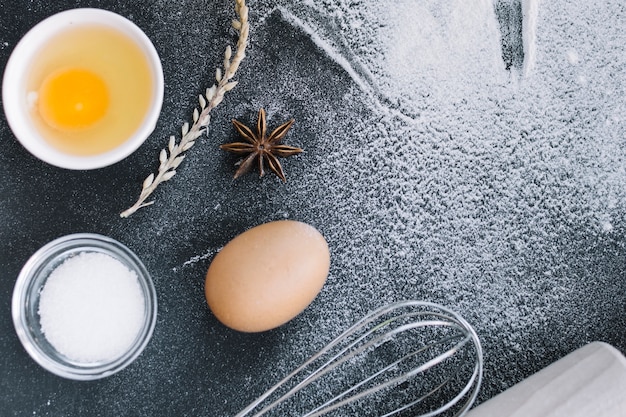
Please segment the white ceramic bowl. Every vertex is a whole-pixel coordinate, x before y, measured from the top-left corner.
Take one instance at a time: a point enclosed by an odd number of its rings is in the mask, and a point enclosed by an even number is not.
[[[79,8],[65,11],[54,15],[42,21],[35,26],[22,38],[13,51],[5,69],[3,84],[3,103],[7,120],[15,136],[28,151],[43,161],[62,168],[82,170],[100,168],[118,162],[132,153],[143,143],[154,129],[161,110],[164,89],[163,72],[160,59],[154,46],[142,30],[129,20],[117,14],[105,10],[89,8]],[[154,81],[153,90],[153,100],[141,125],[130,137],[117,147],[105,153],[88,156],[81,156],[64,153],[52,146],[44,139],[35,126],[30,115],[27,97],[27,76],[33,60],[42,47],[52,36],[77,24],[91,24],[108,26],[126,35],[137,44],[147,57]]]
[[[28,353],[37,363],[50,372],[69,379],[80,380],[93,380],[103,378],[120,371],[132,363],[142,352],[150,340],[156,323],[157,311],[157,303],[156,292],[150,276],[144,265],[130,249],[113,239],[95,234],[75,234],[59,238],[47,244],[34,253],[24,266],[16,280],[12,300],[12,316],[17,335]],[[136,273],[143,296],[145,305],[143,323],[138,335],[126,351],[106,361],[80,362],[73,360],[58,352],[46,338],[41,329],[40,318],[38,311],[41,292],[53,270],[68,259],[82,253],[100,253],[111,256]]]

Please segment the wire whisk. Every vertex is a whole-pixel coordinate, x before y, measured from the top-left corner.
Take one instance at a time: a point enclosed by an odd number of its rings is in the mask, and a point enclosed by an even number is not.
[[[315,417],[326,415],[343,416],[372,416],[387,417],[392,415],[421,416],[463,416],[476,400],[482,379],[483,355],[479,339],[473,328],[457,313],[436,304],[417,301],[402,301],[385,306],[368,314],[344,332],[245,408],[236,417],[288,416]]]

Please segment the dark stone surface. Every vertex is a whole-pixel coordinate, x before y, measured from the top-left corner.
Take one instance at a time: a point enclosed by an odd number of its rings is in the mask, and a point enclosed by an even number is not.
[[[229,27],[233,14],[230,1],[154,2],[90,1],[54,2],[11,2],[1,5],[0,66],[3,70],[16,43],[35,23],[57,12],[74,7],[96,7],[114,11],[134,21],[153,41],[162,59],[166,86],[162,114],[155,131],[138,152],[108,168],[82,172],[59,169],[35,159],[15,140],[3,114],[0,120],[2,180],[0,184],[0,266],[0,302],[3,318],[0,322],[0,415],[5,416],[38,415],[61,416],[168,416],[233,415],[281,374],[273,357],[289,358],[289,368],[305,357],[300,355],[290,358],[291,346],[274,342],[311,331],[305,322],[262,334],[241,334],[225,328],[212,317],[204,300],[203,277],[211,257],[187,268],[180,265],[209,248],[218,248],[248,227],[283,216],[283,209],[296,211],[304,202],[292,201],[288,187],[272,177],[261,181],[253,174],[234,184],[232,180],[236,159],[217,150],[217,144],[236,137],[230,123],[231,114],[246,122],[254,122],[259,106],[265,105],[268,92],[280,97],[285,87],[280,77],[272,76],[294,63],[285,57],[298,53],[303,77],[336,80],[336,95],[342,94],[341,82],[348,84],[336,66],[318,62],[314,48],[299,45],[309,43],[305,35],[288,30],[279,19],[271,18],[266,29],[255,31],[250,43],[263,69],[242,66],[239,77],[251,79],[244,87],[238,87],[213,115],[210,137],[202,139],[185,163],[195,174],[177,177],[155,194],[163,209],[160,214],[141,211],[125,221],[118,214],[136,200],[142,180],[155,167],[159,151],[190,117],[197,95],[211,84],[215,65],[221,62],[224,45],[236,40]],[[119,374],[96,382],[76,382],[62,379],[41,369],[22,348],[12,325],[10,306],[14,282],[24,262],[42,245],[60,236],[80,232],[105,234],[126,244],[146,263],[157,288],[159,307],[158,321],[151,343],[136,362]],[[301,121],[314,113],[307,107],[308,99],[291,90],[279,110],[273,107],[271,119],[284,120],[295,115]],[[309,158],[321,157],[322,150],[315,150],[315,137],[304,123],[293,129],[307,145]],[[302,174],[304,167],[293,169],[286,164],[287,176]],[[217,200],[221,206],[219,216],[212,215]],[[269,38],[269,47],[259,48]],[[288,47],[278,45],[277,36]],[[308,346],[303,355],[314,352]]]
[[[512,302],[521,316],[532,317],[538,311],[556,314],[527,329],[510,322],[504,307],[471,303],[487,297],[489,281],[464,282],[459,292],[451,294],[447,286],[430,285],[441,277],[415,275],[405,259],[420,259],[420,248],[396,261],[386,256],[386,248],[374,246],[362,256],[372,256],[350,270],[335,262],[327,285],[306,313],[278,329],[260,334],[241,334],[225,328],[213,317],[204,302],[203,277],[213,255],[236,234],[266,221],[288,217],[311,223],[327,235],[334,259],[345,259],[347,243],[362,238],[357,232],[340,227],[361,217],[375,223],[367,207],[332,210],[343,193],[347,199],[360,192],[347,181],[361,181],[346,161],[323,165],[318,161],[336,156],[342,145],[341,135],[363,128],[359,121],[376,119],[374,110],[347,103],[366,101],[343,70],[314,45],[308,36],[282,20],[279,13],[253,15],[257,23],[250,40],[249,58],[239,71],[240,84],[214,113],[209,133],[189,154],[178,175],[155,193],[157,204],[124,220],[118,214],[136,200],[142,180],[156,167],[158,152],[190,117],[197,95],[209,85],[226,43],[235,40],[229,23],[232,16],[231,1],[68,1],[49,2],[1,0],[0,5],[0,66],[2,72],[17,41],[37,22],[56,12],[75,7],[97,7],[114,11],[134,21],[152,39],[162,59],[166,84],[162,115],[153,134],[137,152],[113,166],[92,171],[77,172],[55,168],[32,157],[15,139],[4,116],[0,115],[0,343],[0,416],[230,416],[353,320],[386,300],[411,298],[454,303],[471,323],[476,323],[486,350],[486,377],[480,399],[483,401],[591,340],[604,340],[626,351],[624,285],[624,217],[615,221],[615,238],[591,233],[576,224],[554,238],[554,259],[567,265],[553,287],[542,281],[546,259],[523,258],[525,281],[518,285],[528,291]],[[98,382],[67,381],[43,370],[24,351],[14,331],[10,312],[13,284],[24,262],[41,246],[57,237],[78,232],[100,233],[121,241],[137,253],[153,276],[159,299],[159,315],[153,339],[139,359],[124,371]],[[285,142],[305,148],[306,154],[284,161],[289,183],[283,184],[271,175],[261,180],[253,174],[232,182],[235,158],[218,151],[217,144],[236,139],[229,119],[254,122],[259,107],[266,107],[271,127],[293,116],[297,121]],[[502,42],[507,65],[518,68],[522,61],[514,46],[519,40],[519,26],[509,25],[514,39]],[[572,295],[564,306],[559,298],[549,306],[544,295],[559,284]],[[392,204],[384,188],[371,188],[363,198]],[[502,22],[519,14],[499,4]],[[334,130],[328,115],[343,122]],[[513,341],[510,332],[524,331]],[[425,259],[443,265],[446,259]],[[475,267],[488,278],[490,271]],[[395,243],[375,241],[378,245]]]

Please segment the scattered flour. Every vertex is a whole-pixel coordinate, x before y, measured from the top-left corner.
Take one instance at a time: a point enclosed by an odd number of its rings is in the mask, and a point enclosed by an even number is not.
[[[498,82],[503,83],[507,80],[500,48],[500,35],[492,0],[466,1],[461,0],[444,2],[438,1],[415,2],[411,0],[398,2],[383,13],[377,14],[381,19],[379,36],[382,40],[383,62],[382,71],[376,74],[382,89],[391,100],[403,97],[412,102],[427,97],[429,101],[458,101],[472,94],[474,90],[481,89]]]
[[[475,326],[485,346],[486,376],[480,396],[486,399],[588,341],[601,338],[625,350],[623,302],[609,303],[626,290],[623,235],[626,231],[626,111],[624,6],[617,0],[602,3],[515,1],[524,19],[518,44],[525,59],[507,68],[503,60],[501,20],[492,2],[480,0],[374,1],[369,0],[277,1],[261,0],[250,5],[256,27],[237,88],[220,113],[253,118],[260,105],[266,108],[270,126],[297,114],[298,118],[285,143],[305,148],[305,154],[285,160],[288,184],[251,174],[231,182],[233,160],[215,151],[215,144],[227,140],[230,130],[214,123],[203,147],[197,146],[150,214],[136,219],[131,227],[155,230],[174,265],[174,277],[161,277],[163,320],[156,330],[179,343],[167,346],[151,361],[158,380],[180,393],[194,386],[213,401],[202,401],[202,408],[218,404],[223,415],[231,414],[368,311],[387,302],[408,298],[437,302],[457,311]],[[328,240],[332,255],[331,274],[319,297],[304,314],[268,335],[234,335],[217,326],[208,328],[201,282],[213,254],[236,234],[250,227],[279,218],[292,218],[313,224]],[[206,369],[207,377],[172,371],[187,367]],[[160,266],[163,254],[156,251],[146,263]],[[227,373],[233,385],[212,384]],[[167,355],[173,357],[170,368],[160,366]]]
[[[189,259],[183,263],[181,267],[175,267],[174,270],[175,272],[179,270],[179,268],[182,268],[190,266],[202,261],[204,261],[208,259],[211,259],[220,251],[216,250],[210,250],[202,254],[194,256]]]
[[[537,31],[537,24],[540,0],[521,0],[522,4],[523,22],[523,37],[524,55],[523,72],[524,76],[529,76],[536,64],[536,57],[537,39],[536,35]]]
[[[509,353],[528,351],[528,340],[534,340],[537,357],[548,344],[570,350],[569,328],[592,326],[586,317],[607,316],[619,321],[620,307],[606,311],[583,301],[590,294],[602,292],[597,274],[611,261],[603,247],[617,243],[610,236],[625,229],[626,179],[626,56],[622,53],[626,38],[622,30],[626,12],[621,2],[588,3],[522,1],[524,66],[507,71],[502,60],[498,22],[491,1],[360,1],[328,0],[320,3],[280,4],[285,20],[311,34],[314,42],[348,73],[370,100],[372,114],[339,124],[323,145],[331,154],[315,171],[313,178],[322,178],[326,206],[333,214],[319,222],[334,249],[334,271],[343,281],[335,287],[331,278],[326,296],[337,310],[355,311],[357,302],[368,307],[402,297],[420,297],[456,308],[478,327],[487,347],[488,393],[502,388],[496,381]],[[344,103],[360,103],[357,93]],[[348,289],[342,289],[347,276],[353,280]],[[623,283],[613,282],[610,287],[624,288]],[[366,299],[377,293],[376,304]],[[529,374],[521,369],[516,379]],[[345,296],[345,306],[336,300]],[[331,113],[321,117],[332,121]],[[357,287],[364,296],[354,295]]]

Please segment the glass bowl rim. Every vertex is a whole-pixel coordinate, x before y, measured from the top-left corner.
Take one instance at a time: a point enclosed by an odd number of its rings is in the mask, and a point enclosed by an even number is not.
[[[106,377],[122,370],[132,363],[144,350],[151,338],[156,324],[157,308],[157,300],[156,291],[150,275],[144,265],[134,252],[120,242],[102,235],[90,233],[77,233],[60,237],[46,244],[32,254],[22,268],[15,283],[12,299],[12,314],[14,327],[21,343],[32,359],[45,369],[59,376],[75,380],[93,380]],[[146,309],[143,323],[137,338],[125,353],[110,360],[94,363],[84,363],[62,360],[60,354],[56,357],[47,354],[33,335],[33,331],[28,329],[32,314],[28,313],[29,299],[33,291],[41,289],[50,272],[45,277],[41,277],[43,269],[51,262],[67,259],[71,255],[89,251],[104,253],[115,258],[137,274],[137,279],[144,295]],[[42,281],[40,286],[33,285],[35,281]],[[40,321],[37,316],[34,321]]]

